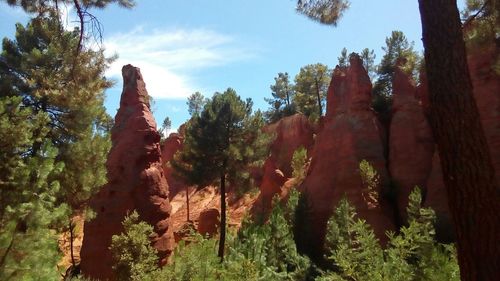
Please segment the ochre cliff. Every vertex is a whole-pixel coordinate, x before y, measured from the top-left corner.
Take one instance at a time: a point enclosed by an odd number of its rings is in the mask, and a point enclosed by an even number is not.
[[[153,246],[157,249],[163,263],[173,248],[173,236],[170,219],[171,208],[168,197],[168,185],[163,173],[160,146],[160,135],[156,129],[156,124],[149,107],[149,99],[142,76],[139,69],[127,64],[122,70],[124,84],[119,108],[111,134],[112,138],[112,145],[106,165],[108,172],[108,183],[90,200],[90,207],[96,212],[96,218],[84,224],[84,236],[81,254],[81,269],[85,276],[102,280],[115,280],[112,270],[113,260],[109,249],[112,235],[120,234],[123,230],[122,222],[126,214],[136,210],[142,220],[154,226],[155,236],[151,238]]]
[[[264,162],[262,180],[260,186],[260,193],[253,211],[256,213],[267,213],[270,209],[273,196],[281,193],[281,188],[288,179],[292,177],[292,171],[291,162],[295,151],[301,147],[310,150],[314,142],[314,130],[307,117],[301,114],[294,114],[296,115],[286,117],[275,123],[267,126],[262,130],[275,138],[270,145],[270,157]]]
[[[173,169],[169,161],[172,160],[176,152],[182,149],[183,145],[183,136],[179,133],[171,133],[165,140],[162,145],[161,149],[163,165],[163,169],[164,173],[169,185],[169,199],[171,200],[177,193],[186,191],[187,185],[181,178],[175,176]]]
[[[389,133],[389,170],[392,180],[390,188],[393,195],[395,195],[397,212],[399,216],[399,220],[398,224],[406,222],[407,217],[406,210],[408,203],[408,197],[411,191],[417,186],[422,190],[426,188],[426,183],[432,168],[431,164],[434,151],[434,142],[431,129],[417,96],[417,89],[414,83],[408,75],[396,66],[393,82],[393,94],[392,115]],[[400,64],[405,63],[401,60]]]
[[[379,196],[382,186],[388,179],[379,122],[371,108],[371,82],[360,58],[356,56],[352,56],[349,67],[335,69],[328,93],[327,110],[323,127],[316,137],[316,142],[311,154],[312,160],[308,173],[301,187],[309,208],[307,212],[309,223],[301,230],[308,241],[307,250],[314,255],[321,255],[327,222],[334,207],[344,196],[356,207],[358,214],[374,227],[377,235],[381,240],[385,238],[385,231],[394,228],[393,219],[390,209],[380,202],[383,196]],[[380,176],[380,181],[374,190],[370,190],[363,184],[359,169],[359,163],[363,160],[368,161],[377,171]],[[305,248],[305,245],[299,245],[299,248]]]

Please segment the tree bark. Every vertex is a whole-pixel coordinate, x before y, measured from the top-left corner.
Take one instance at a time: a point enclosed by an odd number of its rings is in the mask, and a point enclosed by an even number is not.
[[[73,223],[71,217],[69,220],[70,244],[70,251],[72,266],[74,268],[76,267],[76,263],[74,255],[74,245],[73,247],[74,241],[74,234],[75,224]]]
[[[187,214],[187,222],[190,222],[190,213],[189,196],[189,188],[190,187],[186,186],[186,198]]]
[[[458,257],[462,280],[497,280],[500,275],[500,242],[498,238],[500,231],[500,206],[499,193],[488,147],[473,94],[471,81],[466,59],[466,52],[456,0],[419,0],[425,51],[426,70],[429,89],[431,127],[437,144],[447,191],[449,208],[453,218],[457,239]]]
[[[219,256],[221,262],[223,262],[224,258],[225,237],[226,235],[226,205],[225,178],[226,180],[225,172],[222,172],[221,176],[220,177],[220,186],[221,206],[221,210],[220,231],[219,245],[218,252],[218,258]]]
[[[319,111],[319,117],[323,116],[322,115],[322,108],[320,92],[319,85],[319,83],[316,79],[315,83],[316,89],[316,93],[318,105]]]

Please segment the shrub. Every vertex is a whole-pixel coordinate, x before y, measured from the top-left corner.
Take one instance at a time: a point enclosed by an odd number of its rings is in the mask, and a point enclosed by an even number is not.
[[[135,210],[123,220],[124,231],[121,235],[113,235],[110,249],[116,262],[113,268],[119,280],[149,280],[144,276],[150,276],[157,272],[158,268],[158,260],[157,251],[151,245],[150,239],[154,234],[153,227],[145,222],[139,220],[139,216]]]
[[[327,258],[334,266],[334,270],[325,272],[318,280],[388,280],[392,281],[415,280],[460,280],[459,271],[454,246],[435,243],[433,222],[436,218],[432,209],[420,207],[422,199],[420,191],[417,187],[410,195],[408,208],[409,226],[402,227],[399,234],[388,233],[389,242],[386,249],[382,249],[369,225],[363,220],[357,218],[353,207],[344,198],[340,203],[334,214],[329,220],[326,240]]]
[[[292,160],[291,162],[292,172],[292,176],[297,179],[300,182],[305,178],[307,170],[306,168],[308,163],[307,151],[304,147],[300,146],[293,154]]]

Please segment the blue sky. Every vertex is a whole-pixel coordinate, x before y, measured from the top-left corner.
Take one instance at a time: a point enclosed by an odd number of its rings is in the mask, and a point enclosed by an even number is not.
[[[420,21],[417,0],[354,0],[337,27],[323,26],[295,12],[295,0],[139,0],[135,8],[129,10],[113,5],[103,10],[92,11],[102,23],[104,44],[108,54],[118,53],[119,57],[106,74],[117,81],[115,87],[107,91],[106,108],[113,117],[118,107],[122,84],[120,73],[122,65],[130,63],[141,68],[149,92],[156,100],[154,112],[157,123],[161,124],[165,116],[170,116],[174,130],[189,118],[185,98],[196,90],[209,97],[216,91],[222,91],[231,86],[244,98],[252,97],[256,108],[266,109],[267,105],[262,98],[270,96],[269,86],[278,72],[288,72],[293,78],[302,66],[320,62],[334,68],[342,48],[358,52],[367,47],[375,50],[378,62],[383,54],[381,48],[392,30],[402,30],[410,41],[414,41],[416,50],[422,50]],[[0,37],[14,37],[16,22],[26,23],[28,18],[21,10],[9,7],[0,2]],[[72,25],[74,11],[69,9],[68,24]]]

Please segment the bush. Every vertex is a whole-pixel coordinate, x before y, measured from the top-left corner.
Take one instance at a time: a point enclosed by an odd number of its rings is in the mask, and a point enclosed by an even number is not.
[[[306,149],[302,146],[297,149],[294,151],[291,163],[292,171],[292,176],[297,179],[300,183],[305,178],[307,170],[308,159],[307,154],[307,149]]]
[[[150,276],[157,272],[158,268],[158,260],[157,251],[151,245],[150,239],[154,234],[153,227],[145,222],[139,220],[139,216],[135,210],[123,220],[124,231],[121,235],[113,235],[110,249],[116,262],[113,268],[119,280],[149,280],[144,276]]]
[[[389,242],[386,249],[382,249],[369,225],[363,220],[357,219],[354,208],[350,206],[346,199],[343,199],[328,223],[326,242],[327,258],[334,266],[334,270],[326,272],[317,280],[420,280],[459,280],[459,270],[453,245],[445,245],[436,243],[434,237],[434,230],[433,223],[436,217],[431,209],[421,207],[422,198],[420,191],[417,187],[410,195],[408,208],[409,226],[402,227],[399,234],[388,233]]]

